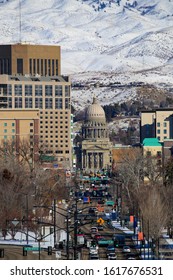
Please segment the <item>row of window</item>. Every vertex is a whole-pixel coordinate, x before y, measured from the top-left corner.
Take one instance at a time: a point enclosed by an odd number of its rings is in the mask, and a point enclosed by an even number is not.
[[[33,96],[33,94],[36,96],[43,96],[43,92],[45,92],[45,96],[47,96],[54,97],[52,96],[62,97],[63,95],[63,86],[61,85],[54,85],[56,86],[50,85],[44,85],[46,86],[40,85],[24,85],[24,91],[22,85],[23,84],[15,84],[14,86],[14,90],[12,91],[12,85],[0,84],[0,89],[2,89],[3,95],[4,96],[12,96],[12,93],[13,91],[15,96],[23,96],[21,95],[29,96]],[[65,97],[70,97],[70,86],[66,85],[65,84],[64,89]]]
[[[161,137],[159,136],[157,137],[160,142],[161,138]],[[166,139],[169,137],[165,136],[162,138]]]
[[[159,128],[157,131],[157,134],[160,134],[161,132],[161,130]],[[163,132],[165,134],[167,134],[167,129],[164,129]]]
[[[7,123],[2,124],[6,127],[7,125],[8,127],[8,123]],[[15,125],[15,123],[11,123],[11,126],[14,127]]]
[[[157,124],[157,127],[161,127],[161,123],[159,121]],[[163,122],[163,126],[166,127],[167,127],[167,122]]]
[[[35,98],[35,107],[34,104],[34,99],[33,98],[25,97],[25,101],[24,99],[25,104],[25,108],[33,108],[43,109],[43,98]],[[55,98],[55,106],[54,104],[55,109],[70,109],[70,99],[68,98],[65,99],[65,108],[63,108],[63,99],[61,98]],[[22,97],[15,97],[14,100],[14,108],[23,108],[23,101]],[[45,109],[53,109],[53,99],[51,98],[45,98]],[[7,100],[8,104],[8,108],[12,108],[12,98],[8,97]]]
[[[43,76],[49,75],[50,76],[58,76],[58,60],[56,59],[29,59],[29,63],[30,73],[33,74],[39,73],[40,74]]]

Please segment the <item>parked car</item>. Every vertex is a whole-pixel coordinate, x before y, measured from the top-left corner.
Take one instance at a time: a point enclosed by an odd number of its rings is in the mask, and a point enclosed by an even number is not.
[[[125,253],[130,253],[131,251],[131,250],[129,246],[123,246],[122,252]]]

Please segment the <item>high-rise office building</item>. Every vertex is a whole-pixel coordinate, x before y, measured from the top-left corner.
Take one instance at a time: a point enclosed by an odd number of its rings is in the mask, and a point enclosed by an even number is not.
[[[26,110],[39,110],[39,139],[40,147],[44,147],[47,155],[54,155],[54,159],[58,162],[65,162],[67,166],[71,166],[71,84],[68,76],[60,76],[60,48],[55,46],[39,46],[23,45],[17,45],[13,46],[8,46],[6,53],[4,48],[3,52],[1,52],[3,46],[0,46],[0,56],[1,70],[8,70],[6,75],[1,72],[0,79],[0,104],[1,110],[5,111],[5,109],[12,110],[23,110],[23,114],[25,114]],[[4,67],[4,62],[7,57],[5,54],[10,53],[9,49],[13,50],[8,63],[9,67]],[[20,59],[22,59],[22,65],[20,68]]]
[[[60,47],[58,46],[33,45],[21,44],[17,44],[15,45],[0,45],[0,74],[16,75],[15,74],[25,75],[29,74],[34,75],[38,74],[42,76],[56,76],[61,75],[61,68]]]

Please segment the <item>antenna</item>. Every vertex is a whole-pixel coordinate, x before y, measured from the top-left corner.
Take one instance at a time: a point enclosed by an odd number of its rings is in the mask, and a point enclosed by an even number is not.
[[[19,0],[19,42],[21,45],[21,26],[22,28],[21,19],[21,0]]]

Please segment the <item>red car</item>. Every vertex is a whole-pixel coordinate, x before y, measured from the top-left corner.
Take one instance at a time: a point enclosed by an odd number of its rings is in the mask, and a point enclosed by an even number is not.
[[[95,236],[96,237],[94,238],[98,240],[104,238],[100,235],[102,234],[97,233]]]

